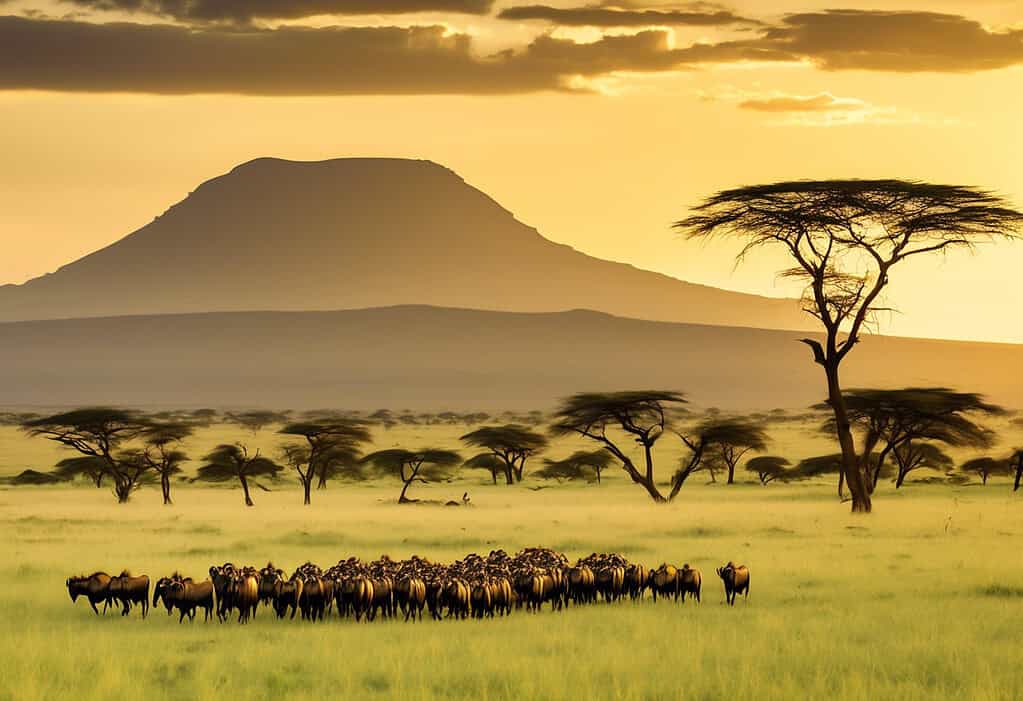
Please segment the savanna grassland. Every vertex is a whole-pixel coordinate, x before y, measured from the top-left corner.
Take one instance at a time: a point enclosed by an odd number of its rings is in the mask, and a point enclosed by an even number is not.
[[[657,505],[610,470],[604,485],[570,484],[491,486],[488,473],[465,473],[451,483],[417,486],[418,496],[445,499],[470,491],[472,508],[396,504],[397,480],[331,484],[303,508],[297,485],[285,482],[254,492],[255,507],[246,509],[237,489],[175,485],[175,506],[162,507],[158,488],[144,487],[127,505],[118,505],[108,490],[82,486],[0,488],[0,521],[4,532],[3,604],[0,608],[0,699],[355,698],[575,699],[754,698],[935,698],[1013,699],[1023,697],[1023,671],[1019,663],[1020,622],[1023,618],[1023,505],[1003,478],[978,485],[909,484],[901,490],[880,486],[873,515],[853,516],[838,502],[832,481],[790,484],[709,484],[697,474],[673,504]],[[196,576],[224,560],[261,566],[269,559],[289,570],[309,559],[326,567],[343,557],[424,556],[445,561],[498,547],[511,551],[538,544],[564,551],[571,559],[597,551],[615,551],[648,565],[688,562],[704,571],[704,603],[625,602],[481,621],[356,624],[334,618],[322,624],[277,621],[263,608],[251,625],[179,623],[159,610],[146,619],[93,615],[84,600],[72,605],[63,584],[67,575],[127,567],[155,578],[177,569]],[[3,474],[27,467],[49,468],[62,451],[3,429]],[[753,579],[749,601],[728,609],[713,568],[730,559],[750,565]],[[395,428],[376,435],[379,446],[415,442],[455,447],[456,427]],[[275,437],[217,426],[188,446],[192,454],[230,434],[272,450]],[[816,438],[792,426],[777,437],[782,454]],[[660,470],[668,475],[672,450],[664,445]]]

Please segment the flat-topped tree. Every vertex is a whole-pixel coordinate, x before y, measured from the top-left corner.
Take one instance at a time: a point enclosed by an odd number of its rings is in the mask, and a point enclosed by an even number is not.
[[[697,432],[702,438],[707,449],[727,471],[727,484],[734,484],[735,469],[740,460],[751,451],[758,452],[767,449],[768,436],[763,426],[754,420],[742,417],[730,418],[715,417],[706,420],[698,427]]]
[[[773,481],[785,478],[791,463],[788,459],[778,456],[767,455],[754,457],[747,461],[746,466],[746,470],[757,475],[758,478],[762,485],[766,485]]]
[[[615,461],[615,457],[607,450],[602,448],[594,451],[576,451],[568,457],[560,460],[545,459],[543,466],[536,474],[539,478],[571,481],[582,479],[600,484],[602,472]]]
[[[740,259],[762,247],[780,248],[795,264],[780,274],[804,282],[803,310],[819,321],[825,337],[801,339],[811,348],[814,361],[823,367],[842,458],[842,471],[850,488],[853,512],[870,512],[871,461],[857,452],[841,387],[840,365],[859,341],[876,313],[885,309],[881,296],[896,267],[908,259],[958,248],[969,248],[997,237],[1013,238],[1023,226],[1023,215],[1002,198],[977,188],[895,180],[831,180],[788,182],[726,190],[712,196],[696,207],[692,214],[674,225],[689,238],[700,239],[723,235],[745,240]]]
[[[486,452],[471,458],[470,463],[483,455],[490,455],[499,459],[508,485],[522,481],[527,460],[547,448],[548,441],[545,436],[521,424],[507,424],[500,426],[485,426],[462,436],[460,440],[472,447],[484,449]]]
[[[228,412],[224,414],[224,421],[236,424],[250,430],[254,435],[268,426],[285,423],[289,419],[291,412],[287,411],[256,410],[239,412]]]
[[[1006,476],[1012,474],[1012,468],[1009,461],[989,456],[983,456],[968,460],[961,464],[959,469],[963,472],[974,474],[981,478],[982,484],[986,485],[990,477],[995,476]]]
[[[279,430],[280,434],[304,439],[304,450],[298,450],[292,446],[284,448],[286,460],[299,476],[304,490],[304,504],[310,503],[312,481],[317,478],[317,489],[324,489],[330,478],[358,471],[357,464],[362,446],[371,440],[371,434],[365,422],[352,418],[334,417],[319,421],[298,422],[285,425]]]
[[[251,454],[245,443],[220,444],[202,459],[206,462],[198,469],[197,476],[192,480],[215,483],[223,483],[237,480],[243,491],[246,506],[250,507],[254,505],[249,490],[250,481],[256,485],[255,478],[264,477],[275,478],[283,468],[271,459],[262,456],[258,450]]]
[[[419,500],[407,498],[407,491],[413,482],[427,483],[447,479],[463,461],[462,455],[454,451],[432,448],[415,451],[400,449],[387,449],[368,454],[362,460],[363,464],[371,465],[385,474],[397,476],[402,481],[402,488],[397,503],[413,503]]]
[[[622,391],[618,392],[576,394],[564,400],[553,414],[550,432],[556,436],[579,435],[599,443],[618,460],[622,468],[633,482],[643,487],[655,502],[667,502],[675,497],[688,472],[679,479],[681,471],[677,471],[672,481],[672,489],[667,499],[660,491],[655,481],[652,451],[654,446],[661,437],[669,423],[668,413],[672,407],[687,403],[682,393],[671,391]],[[643,466],[639,469],[621,444],[622,438],[637,443],[643,451]]]
[[[83,457],[62,462],[57,470],[67,475],[86,474],[99,486],[104,478],[110,478],[118,503],[126,503],[146,471],[137,461],[126,459],[122,454],[124,446],[143,435],[151,426],[150,422],[138,412],[114,408],[98,407],[78,409],[29,420],[22,424],[22,428],[28,435],[46,438],[78,452]]]
[[[944,466],[944,459],[926,448],[924,453],[913,450],[914,445],[923,442],[940,443],[953,447],[988,448],[994,443],[995,433],[980,423],[978,419],[1005,415],[1005,409],[986,401],[982,395],[937,387],[912,387],[900,389],[851,389],[843,392],[851,427],[860,434],[861,446],[860,459],[869,461],[874,467],[868,474],[868,489],[872,494],[876,487],[881,470],[889,458],[893,458],[899,468],[895,486],[901,486],[909,472],[926,465],[916,464],[922,459]],[[836,429],[833,417],[822,428],[830,434]],[[830,404],[826,402],[815,406],[818,410],[829,408]]]
[[[463,465],[464,468],[473,469],[480,469],[488,471],[491,475],[493,484],[497,486],[498,475],[506,473],[506,462],[493,453],[482,453],[474,456],[468,460]]]
[[[900,489],[910,473],[920,469],[930,469],[948,472],[954,465],[953,459],[937,445],[930,443],[915,442],[909,441],[892,450],[896,462],[897,472],[895,487]]]

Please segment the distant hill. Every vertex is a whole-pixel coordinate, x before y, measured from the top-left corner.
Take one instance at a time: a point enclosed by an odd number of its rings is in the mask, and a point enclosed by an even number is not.
[[[249,162],[205,183],[151,223],[114,244],[23,285],[0,286],[0,321],[125,315],[251,310],[329,310],[416,304],[514,311],[557,311],[583,307],[635,318],[768,328],[807,328],[807,320],[794,301],[751,296],[693,284],[623,264],[600,260],[548,240],[449,170],[431,162],[393,159],[341,159],[318,162],[295,162],[266,158]]]
[[[0,323],[0,403],[8,406],[113,403],[167,407],[226,406],[390,408],[544,408],[568,393],[589,390],[656,387],[684,389],[698,405],[750,409],[806,406],[823,398],[823,379],[797,333],[632,320],[589,311],[550,313],[511,313],[407,306],[337,312],[221,313]],[[1009,406],[1023,407],[1023,376],[1005,370],[1023,366],[1023,346],[867,337],[846,362],[846,386],[945,385],[984,393]]]

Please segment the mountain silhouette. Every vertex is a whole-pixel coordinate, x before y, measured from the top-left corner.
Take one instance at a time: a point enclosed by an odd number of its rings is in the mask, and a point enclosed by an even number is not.
[[[548,240],[450,170],[429,161],[394,159],[340,159],[304,163],[264,157],[241,165],[224,175],[206,182],[151,223],[115,243],[27,283],[0,287],[0,321],[220,311],[353,309],[408,304],[533,312],[558,311],[583,308],[642,319],[786,329],[808,328],[795,300],[757,297],[689,283],[619,263],[600,260]]]
[[[633,320],[595,312],[515,313],[413,306],[325,312],[239,312],[0,323],[0,381],[6,406],[65,406],[106,403],[158,407],[380,408],[536,409],[552,406],[559,398],[581,391],[651,388],[685,390],[695,404],[740,410],[805,407],[825,398],[824,377],[797,332]],[[1023,346],[866,336],[842,367],[848,387],[950,386],[983,393],[993,401],[1014,407],[1023,404],[1023,376],[1004,370],[1023,364]]]

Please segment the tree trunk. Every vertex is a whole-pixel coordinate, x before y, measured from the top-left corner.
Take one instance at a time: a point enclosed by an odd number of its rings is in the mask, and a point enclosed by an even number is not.
[[[318,475],[317,490],[326,489],[327,485],[327,469],[325,465],[318,471]]]
[[[255,506],[250,496],[249,489],[245,476],[240,476],[240,482],[243,489],[245,504],[248,508],[249,507]]]
[[[129,501],[133,485],[129,480],[118,480],[115,484],[115,493],[117,497],[118,503],[123,504]]]
[[[601,472],[600,468],[595,470],[596,476],[596,481],[599,486],[601,483]]]
[[[907,475],[908,475],[908,471],[904,471],[900,469],[896,480],[895,487],[897,489],[901,488],[904,482]]]
[[[163,505],[172,505],[172,502],[170,492],[170,480],[169,475],[163,474],[161,477],[161,486],[163,497]]]
[[[398,503],[401,504],[410,502],[406,495],[408,489],[410,485],[413,480],[410,479],[403,482],[403,487],[400,493]]]
[[[846,406],[840,385],[837,362],[833,361],[825,365],[828,388],[829,404],[832,406],[836,421],[836,430],[842,453],[842,470],[852,498],[852,513],[870,513],[872,509],[871,499],[864,474],[856,450]]]
[[[311,475],[306,479],[302,479],[304,494],[304,498],[303,505],[311,505],[311,490],[313,475]]]
[[[730,485],[734,484],[734,479],[735,465],[731,463],[728,463],[728,475],[727,484]]]
[[[512,465],[510,463],[506,463],[504,470],[507,485],[514,485],[514,478]]]
[[[1014,482],[1014,486],[1013,490],[1014,492],[1019,490],[1021,485],[1021,481],[1023,481],[1023,460],[1018,460],[1016,468]]]
[[[838,491],[837,489],[839,499],[842,500],[844,499],[844,489],[845,477],[844,470],[840,470],[839,473]]]
[[[497,474],[498,474],[497,470],[492,469],[491,471],[493,483],[496,487],[497,483]]]

